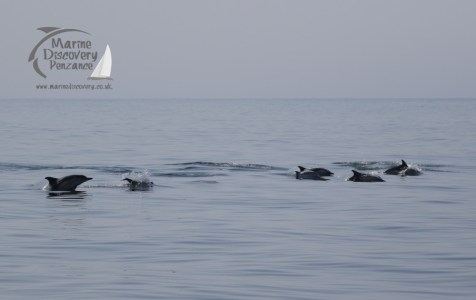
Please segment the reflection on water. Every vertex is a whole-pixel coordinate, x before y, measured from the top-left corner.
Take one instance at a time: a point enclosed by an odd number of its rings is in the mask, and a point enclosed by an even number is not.
[[[63,231],[62,234],[51,238],[56,240],[59,239],[74,239],[74,236],[72,236],[72,231],[70,230],[77,230],[85,226],[86,225],[85,220],[86,222],[86,219],[81,217],[66,217],[61,215],[57,215],[53,216],[49,216],[48,221],[54,224],[58,227],[57,230],[66,229],[66,231]]]
[[[71,201],[77,200],[81,200],[86,199],[84,198],[88,196],[87,192],[83,191],[75,191],[65,192],[62,191],[58,192],[49,192],[47,198],[52,199],[52,198],[56,199],[67,200],[73,200]]]
[[[82,237],[80,233],[88,224],[87,220],[91,212],[86,199],[91,195],[85,191],[74,191],[72,192],[48,192],[46,199],[48,199],[45,215],[51,229],[50,238],[53,240],[76,240]]]

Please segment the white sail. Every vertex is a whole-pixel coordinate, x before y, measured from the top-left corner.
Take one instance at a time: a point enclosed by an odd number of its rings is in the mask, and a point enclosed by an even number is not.
[[[104,54],[96,66],[94,70],[89,78],[92,79],[109,79],[111,74],[112,64],[112,57],[109,45],[108,46],[107,44],[106,49]]]

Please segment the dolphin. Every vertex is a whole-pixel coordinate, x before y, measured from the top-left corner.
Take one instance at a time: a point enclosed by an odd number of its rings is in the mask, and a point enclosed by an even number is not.
[[[384,174],[391,175],[400,175],[402,171],[403,171],[409,168],[408,167],[407,163],[403,160],[402,159],[402,164],[397,166],[395,166],[384,171]]]
[[[45,177],[45,179],[47,179],[49,183],[49,187],[50,191],[69,191],[74,192],[77,186],[87,181],[93,179],[82,175],[69,175],[58,179],[59,178],[49,177]]]
[[[152,182],[144,182],[135,180],[128,178],[126,178],[122,180],[125,181],[126,181],[130,184],[129,185],[130,190],[134,191],[135,190],[147,190],[152,187],[154,183]]]
[[[322,177],[316,172],[314,172],[310,170],[306,170],[299,172],[300,171],[295,171],[296,177],[296,179],[307,179],[316,180],[327,181],[328,179]]]
[[[360,172],[353,170],[352,169],[353,175],[353,176],[347,179],[348,181],[361,182],[384,182],[384,181],[381,177],[369,174],[360,173]]]
[[[332,176],[335,174],[333,173],[327,169],[323,168],[307,168],[300,166],[297,167],[300,169],[300,172],[304,172],[305,170],[309,170],[319,174],[319,176]]]
[[[401,175],[402,176],[417,176],[421,175],[422,172],[420,170],[413,168],[408,168],[402,172]]]

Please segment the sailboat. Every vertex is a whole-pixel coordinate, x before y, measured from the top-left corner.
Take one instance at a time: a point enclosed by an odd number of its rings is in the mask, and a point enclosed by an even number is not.
[[[112,58],[111,51],[109,45],[107,45],[104,54],[96,66],[90,77],[88,79],[98,80],[107,79],[113,79],[111,78]]]

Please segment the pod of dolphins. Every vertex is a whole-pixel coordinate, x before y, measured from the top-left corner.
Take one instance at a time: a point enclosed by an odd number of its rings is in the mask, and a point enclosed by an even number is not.
[[[75,192],[76,188],[81,184],[92,179],[83,175],[69,175],[61,178],[47,177],[44,178],[49,182],[48,189],[50,191],[60,191]],[[300,180],[305,179],[326,181],[328,177],[332,176],[335,174],[324,168],[306,168],[298,165],[299,171],[295,171],[295,177]],[[416,176],[421,175],[421,172],[414,168],[410,168],[403,159],[401,164],[388,169],[383,173],[387,175]],[[385,182],[380,176],[359,172],[355,170],[352,170],[353,174],[347,181],[360,182]],[[153,182],[144,182],[135,180],[128,178],[122,180],[126,181],[130,190],[146,190],[153,186]]]
[[[296,172],[296,179],[328,180],[324,177],[332,176],[334,174],[327,169],[321,168],[305,168],[301,166],[297,167],[301,170]],[[385,173],[383,174],[390,175],[413,176],[417,176],[421,174],[421,172],[414,168],[410,168],[406,162],[403,159],[400,165],[392,167],[383,172]],[[382,182],[386,181],[379,176],[371,174],[363,173],[359,172],[355,170],[352,170],[353,174],[347,181],[360,182]]]

